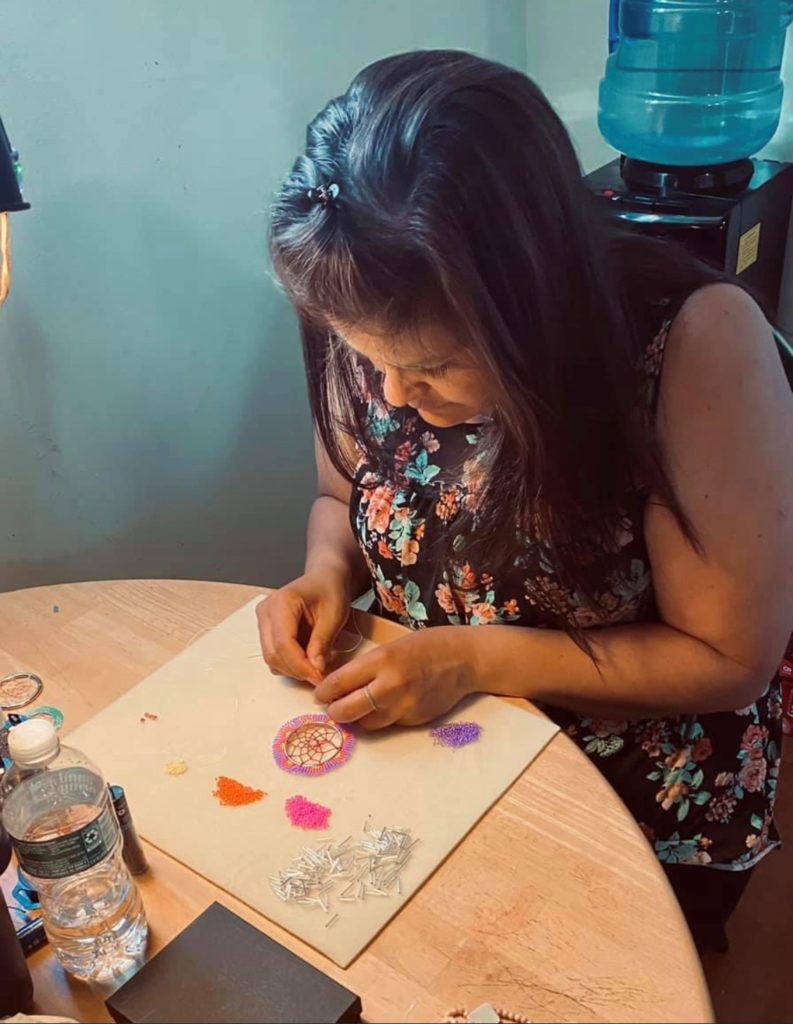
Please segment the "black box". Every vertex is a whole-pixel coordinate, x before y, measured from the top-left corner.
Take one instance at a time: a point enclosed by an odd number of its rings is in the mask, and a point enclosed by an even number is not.
[[[361,1001],[358,997],[219,904],[214,903],[153,958],[105,1003],[114,1021],[140,1024],[155,1021],[159,1024],[323,1024],[360,1021]]]

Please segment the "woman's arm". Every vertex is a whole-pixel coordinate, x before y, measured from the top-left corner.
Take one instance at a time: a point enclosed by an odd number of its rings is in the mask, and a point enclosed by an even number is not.
[[[369,580],[369,573],[360,549],[350,526],[349,513],[351,486],[333,466],[321,442],[317,437],[315,445],[318,480],[318,495],[311,509],[307,533],[306,574],[316,571],[331,571],[340,575],[346,580],[353,595],[364,590]]]
[[[765,675],[751,673],[700,640],[659,623],[609,627],[601,630],[594,650],[599,660],[597,668],[564,632],[523,628],[509,629],[510,635],[500,641],[485,635],[468,638],[472,669],[465,692],[487,692],[510,696],[522,696],[600,718],[619,719],[734,710],[750,705],[769,682],[773,669]],[[526,674],[515,672],[515,665],[527,665]],[[777,664],[784,653],[780,647]]]
[[[654,501],[647,505],[645,527],[660,620],[657,624],[618,626],[591,632],[601,671],[564,633],[535,630],[478,630],[471,645],[479,686],[492,692],[526,695],[578,711],[610,715],[728,710],[747,706],[762,691],[777,668],[793,626],[793,401],[766,320],[751,299],[732,285],[715,285],[695,293],[680,310],[667,342],[658,419],[659,438],[673,486],[702,543],[702,556],[686,540],[669,510]],[[531,665],[530,678],[516,680],[514,665]]]
[[[668,337],[657,426],[671,481],[702,545],[702,555],[690,546],[670,512],[655,501],[647,504],[645,525],[660,622],[623,625],[590,630],[598,665],[563,632],[510,626],[439,627],[396,641],[330,675],[318,689],[317,698],[331,704],[330,713],[344,722],[361,718],[374,729],[395,720],[413,724],[446,710],[468,692],[480,691],[535,699],[599,717],[618,718],[739,709],[751,703],[767,685],[782,656],[793,625],[793,402],[768,325],[757,306],[741,290],[729,285],[711,285],[686,301]],[[375,715],[360,688],[369,682],[381,708]]]
[[[350,600],[365,586],[366,566],[353,536],[349,521],[350,484],[334,469],[321,443],[317,441],[318,496],[313,505],[309,519],[305,573],[276,592],[258,606],[257,612],[263,657],[274,672],[319,683],[325,674],[328,654],[337,635],[348,618]]]

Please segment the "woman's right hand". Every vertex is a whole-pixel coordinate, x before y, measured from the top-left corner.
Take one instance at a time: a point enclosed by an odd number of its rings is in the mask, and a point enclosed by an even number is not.
[[[273,672],[318,684],[325,676],[328,657],[334,640],[346,622],[349,614],[351,596],[349,583],[344,573],[325,568],[312,570],[273,593],[256,607],[260,638],[264,660]]]

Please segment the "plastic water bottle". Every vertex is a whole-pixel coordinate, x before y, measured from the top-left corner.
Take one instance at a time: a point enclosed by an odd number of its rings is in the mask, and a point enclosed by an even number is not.
[[[43,718],[34,718],[12,728],[9,734],[9,752],[13,764],[3,783],[2,820],[14,846],[19,865],[39,894],[46,933],[53,949],[67,973],[86,981],[109,980],[142,962],[148,930],[140,895],[123,861],[121,835],[105,783],[98,769],[81,752],[61,744],[52,723]]]
[[[703,166],[737,161],[753,155],[771,139],[779,123],[783,90],[780,74],[787,28],[793,19],[793,0],[612,0],[612,14],[618,13],[618,38],[607,60],[599,96],[599,128],[605,139],[623,155],[646,162],[677,166]]]

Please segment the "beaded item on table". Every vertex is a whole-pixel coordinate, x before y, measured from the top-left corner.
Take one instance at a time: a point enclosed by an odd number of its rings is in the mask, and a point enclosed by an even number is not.
[[[336,723],[325,714],[310,714],[295,717],[280,728],[273,742],[273,755],[278,766],[289,773],[310,776],[322,775],[342,765],[348,760],[355,742],[353,734],[346,728]]]
[[[500,1007],[492,1007],[493,1011],[499,1019],[500,1024],[532,1024],[529,1018],[512,1012]],[[444,1019],[443,1024],[468,1024],[470,1011],[461,1008],[457,1008],[448,1012]]]
[[[19,709],[32,703],[42,693],[43,685],[41,678],[33,672],[18,672],[0,678],[0,707],[6,711]]]
[[[27,715],[27,718],[33,718],[42,717],[49,718],[56,730],[60,730],[64,723],[64,716],[62,711],[58,708],[42,705],[30,710]]]

